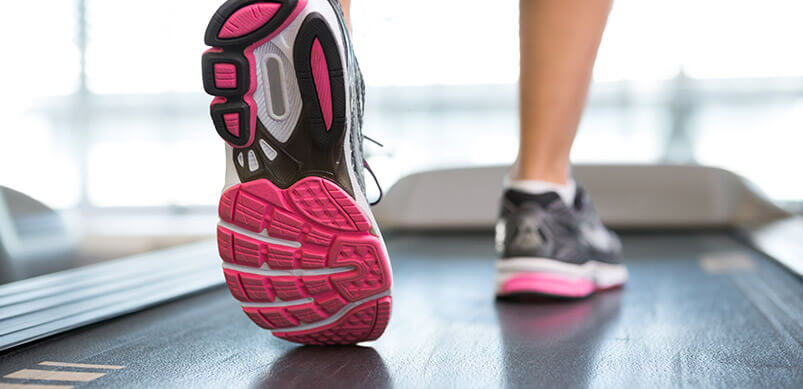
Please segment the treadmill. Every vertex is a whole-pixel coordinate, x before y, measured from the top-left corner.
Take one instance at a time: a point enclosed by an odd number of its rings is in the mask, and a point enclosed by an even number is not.
[[[494,259],[492,230],[504,166],[427,171],[403,178],[392,187],[374,211],[384,232],[394,271],[394,309],[389,328],[379,340],[355,346],[321,347],[295,345],[272,336],[249,321],[224,285],[214,241],[191,244],[0,285],[0,388],[70,388],[123,387],[127,388],[342,387],[380,388],[391,387],[749,387],[802,388],[803,378],[803,222],[766,199],[756,188],[735,174],[718,168],[684,165],[580,165],[573,172],[591,194],[603,220],[621,235],[630,278],[625,288],[598,293],[584,300],[494,300]]]

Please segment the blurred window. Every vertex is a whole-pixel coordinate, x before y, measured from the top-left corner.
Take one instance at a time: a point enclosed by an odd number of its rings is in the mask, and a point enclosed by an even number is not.
[[[209,97],[204,94],[199,80],[203,30],[221,0],[186,1],[51,0],[42,2],[11,2],[2,6],[7,18],[0,29],[6,39],[7,60],[0,62],[0,75],[6,92],[0,98],[4,122],[0,132],[0,184],[17,189],[58,208],[144,207],[214,205],[223,180],[223,146],[212,128],[207,111]],[[595,82],[573,155],[575,162],[696,162],[731,169],[752,179],[774,199],[803,201],[803,181],[790,178],[791,166],[803,166],[803,153],[797,152],[803,140],[803,51],[798,49],[803,26],[799,21],[803,3],[784,1],[666,1],[617,0],[595,67]],[[516,83],[518,68],[517,3],[470,0],[360,0],[353,3],[356,48],[368,87],[365,133],[386,143],[384,150],[366,144],[372,163],[385,186],[413,170],[510,162],[516,155]]]

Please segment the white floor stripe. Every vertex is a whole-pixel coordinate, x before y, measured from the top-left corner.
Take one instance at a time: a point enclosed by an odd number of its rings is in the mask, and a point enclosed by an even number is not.
[[[0,389],[72,389],[74,386],[66,385],[58,385],[36,384],[14,383],[0,383]]]
[[[105,373],[83,372],[60,371],[31,369],[24,369],[5,375],[4,378],[19,379],[41,380],[58,381],[64,381],[87,382],[94,380],[107,374]]]
[[[39,363],[39,365],[48,366],[71,367],[79,368],[102,369],[122,369],[126,366],[114,365],[88,364],[78,363],[60,362],[48,361],[44,361]]]

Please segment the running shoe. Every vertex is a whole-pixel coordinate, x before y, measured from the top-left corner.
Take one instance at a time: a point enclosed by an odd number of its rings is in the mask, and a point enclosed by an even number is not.
[[[618,261],[621,251],[621,244],[615,234],[605,228],[596,213],[586,192],[579,186],[572,206],[567,206],[557,193],[532,194],[508,189],[503,196],[500,215],[496,228],[496,246],[501,258],[497,262],[496,296],[506,296],[522,294],[533,294],[553,297],[580,298],[588,296],[596,291],[622,286],[628,277],[627,269]]]
[[[361,134],[364,86],[339,3],[326,0],[228,0],[214,14],[205,32],[205,43],[212,47],[202,55],[204,89],[214,97],[209,111],[218,134],[226,141],[226,185],[219,204],[218,244],[227,286],[248,316],[261,327],[286,340],[307,344],[350,344],[379,338],[388,323],[391,309],[390,291],[392,278],[387,251],[365,195]]]

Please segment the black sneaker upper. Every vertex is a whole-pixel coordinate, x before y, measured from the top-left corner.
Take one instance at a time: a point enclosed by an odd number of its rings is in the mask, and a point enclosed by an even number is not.
[[[517,257],[532,257],[554,259],[575,264],[581,264],[591,260],[610,263],[617,263],[621,252],[621,244],[617,236],[603,226],[586,192],[578,186],[575,200],[572,206],[567,206],[557,193],[532,194],[513,190],[506,190],[502,198],[500,216],[496,226],[496,246],[502,259]]]

